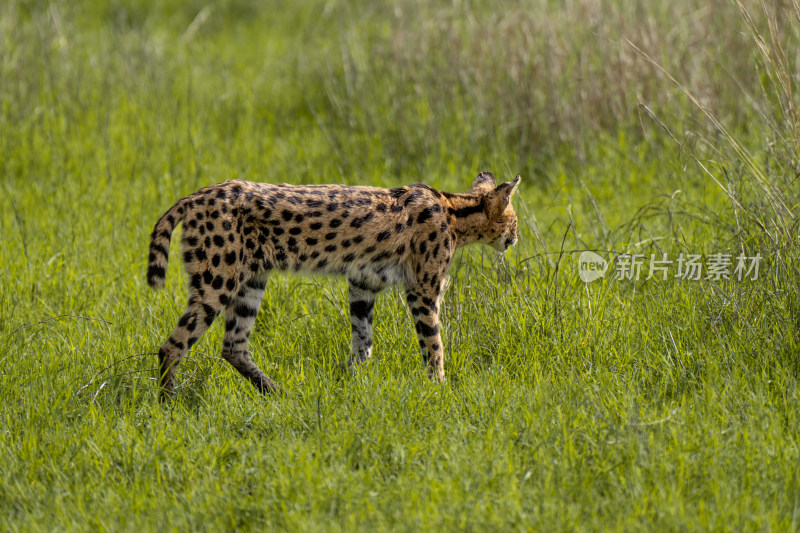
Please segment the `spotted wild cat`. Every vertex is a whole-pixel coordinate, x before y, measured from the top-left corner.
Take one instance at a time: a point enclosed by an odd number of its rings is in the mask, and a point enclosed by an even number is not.
[[[372,187],[329,185],[274,185],[235,180],[206,187],[178,201],[157,222],[151,236],[147,281],[152,288],[164,287],[171,235],[177,224],[183,222],[183,258],[190,281],[188,305],[171,335],[159,350],[162,401],[173,392],[176,366],[219,314],[224,312],[225,328],[222,355],[261,392],[274,391],[279,387],[252,362],[248,350],[248,341],[271,270],[345,275],[348,279],[352,340],[351,364],[364,362],[371,356],[373,306],[378,291],[396,284],[405,285],[407,302],[414,319],[418,340],[432,377],[440,381],[444,379],[443,351],[439,323],[439,307],[449,265],[456,248],[473,243],[486,243],[503,252],[518,240],[517,217],[510,202],[521,177],[497,186],[493,175],[487,172],[479,174],[466,194],[443,193],[421,183],[390,189]]]

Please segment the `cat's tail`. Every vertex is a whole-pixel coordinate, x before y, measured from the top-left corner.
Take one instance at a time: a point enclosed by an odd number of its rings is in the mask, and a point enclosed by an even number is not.
[[[177,224],[183,221],[185,210],[184,205],[188,199],[187,197],[177,202],[159,219],[154,228],[150,240],[147,273],[147,284],[154,289],[158,289],[164,287],[171,236]]]

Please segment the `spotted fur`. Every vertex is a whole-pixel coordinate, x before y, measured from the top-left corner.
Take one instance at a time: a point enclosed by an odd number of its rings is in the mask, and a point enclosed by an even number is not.
[[[176,366],[219,314],[224,313],[225,327],[222,355],[261,392],[274,391],[279,387],[252,362],[248,352],[248,341],[271,270],[345,275],[348,279],[352,338],[351,364],[364,362],[371,356],[373,307],[377,293],[385,287],[400,284],[405,285],[407,302],[415,323],[418,340],[432,378],[444,380],[443,352],[439,324],[439,308],[449,265],[456,248],[473,243],[486,243],[503,252],[518,240],[517,219],[510,200],[521,178],[497,186],[491,173],[480,173],[466,194],[443,193],[420,183],[392,189],[331,185],[302,186],[261,184],[235,180],[209,186],[180,200],[159,219],[151,235],[147,283],[155,289],[164,286],[170,239],[176,224],[183,223],[183,258],[190,282],[188,304],[175,329],[159,351],[162,400],[173,392]]]

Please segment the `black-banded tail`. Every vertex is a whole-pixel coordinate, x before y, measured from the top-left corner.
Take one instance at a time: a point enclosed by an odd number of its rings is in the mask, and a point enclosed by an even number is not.
[[[184,204],[187,198],[184,198],[171,207],[159,220],[156,224],[152,233],[150,241],[147,274],[147,282],[149,286],[155,289],[163,288],[165,282],[166,270],[168,262],[169,248],[172,234],[177,224],[182,221],[185,213]]]

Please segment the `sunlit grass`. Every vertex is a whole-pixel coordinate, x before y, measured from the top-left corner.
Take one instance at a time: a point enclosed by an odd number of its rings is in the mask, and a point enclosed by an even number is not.
[[[89,2],[38,6],[11,0],[0,11],[0,530],[106,529],[451,530],[790,530],[799,521],[797,248],[792,232],[797,192],[791,128],[776,130],[796,83],[779,69],[760,79],[746,77],[761,64],[751,39],[762,20],[749,27],[735,5],[721,4],[713,17],[690,1],[636,8],[612,1],[608,12],[515,3],[504,10],[482,4],[442,9],[407,2],[397,7],[309,2],[291,9],[248,2],[186,3]],[[166,408],[156,402],[155,353],[180,316],[187,296],[176,238],[164,291],[151,292],[144,279],[148,235],[158,217],[178,198],[204,185],[236,177],[271,182],[397,185],[420,181],[445,190],[464,191],[479,170],[524,178],[515,205],[521,220],[521,242],[503,258],[482,247],[458,252],[443,307],[446,384],[428,381],[400,290],[384,291],[376,306],[374,359],[348,372],[349,328],[344,280],[280,275],[271,277],[251,342],[252,357],[285,391],[263,399],[219,356],[223,324],[213,325],[181,366],[176,399]],[[614,257],[622,253],[742,253],[765,256],[759,281],[613,280]],[[702,112],[621,38],[631,38],[655,59],[728,128],[729,139],[702,121]],[[578,254],[593,249],[612,262],[606,277],[587,285],[578,278]],[[743,163],[725,146],[732,137],[754,156]],[[797,23],[776,27],[777,38],[796,44]],[[773,199],[780,197],[788,209],[761,219]],[[788,80],[785,93],[770,94],[770,79]],[[632,64],[621,78],[603,70],[605,59],[617,69]],[[775,105],[768,121],[758,92]],[[716,29],[699,37],[692,31],[706,24]],[[703,50],[686,61],[689,43]],[[676,16],[667,27],[652,22]]]

